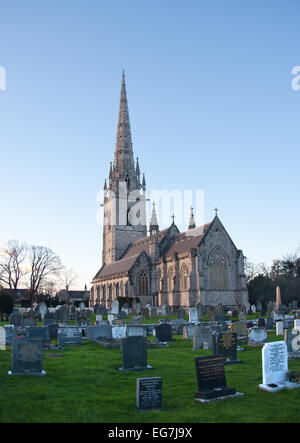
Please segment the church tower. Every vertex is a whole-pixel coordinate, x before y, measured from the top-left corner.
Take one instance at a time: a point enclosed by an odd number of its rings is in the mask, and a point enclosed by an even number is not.
[[[125,75],[123,70],[122,77],[121,92],[115,148],[114,161],[110,165],[108,185],[105,179],[104,188],[104,211],[102,264],[108,264],[113,262],[119,260],[129,244],[144,237],[147,235],[146,217],[146,183],[144,174],[141,182],[140,177],[141,173],[138,159],[134,162],[130,124],[125,81]]]

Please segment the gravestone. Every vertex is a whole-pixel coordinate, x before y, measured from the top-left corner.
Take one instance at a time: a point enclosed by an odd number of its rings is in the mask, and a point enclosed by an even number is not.
[[[10,327],[13,325],[6,325],[4,326],[5,334],[5,345],[8,346],[9,346],[13,344],[13,340],[17,338],[17,329],[14,327]]]
[[[55,323],[48,324],[47,327],[49,331],[49,334],[50,340],[55,339],[55,340],[57,339],[58,329],[58,325],[55,321]]]
[[[116,299],[115,299],[112,304],[112,311],[110,311],[114,314],[118,314],[119,312],[119,301]]]
[[[156,326],[155,325],[156,342],[167,342],[174,341],[174,340],[172,336],[172,328],[171,324],[162,323]]]
[[[79,307],[80,310],[84,311],[85,309],[85,304],[82,300],[82,302],[80,302]]]
[[[46,372],[42,368],[42,344],[41,340],[37,339],[19,338],[13,340],[12,366],[12,370],[7,372],[10,375],[32,375],[39,376],[46,375]]]
[[[273,328],[274,323],[272,318],[270,317],[268,317],[266,321],[266,329],[268,330],[272,330]]]
[[[94,341],[95,340],[104,340],[102,339],[108,340],[112,339],[112,329],[110,325],[108,324],[103,324],[105,325],[89,326],[86,329],[86,337],[90,340]]]
[[[180,307],[177,312],[177,318],[180,319],[184,319],[185,317],[185,312],[184,308]]]
[[[95,326],[89,326],[86,330],[86,336],[91,340],[110,340],[113,338],[112,333],[112,326],[107,323],[103,323],[103,324]]]
[[[136,381],[136,406],[139,410],[162,409],[162,377],[148,377],[146,378],[138,378]]]
[[[21,320],[18,310],[16,310],[14,309],[10,317],[10,324],[14,325],[16,327],[21,325]]]
[[[284,340],[287,346],[288,356],[288,358],[300,358],[300,330],[294,329],[286,329],[284,332]]]
[[[107,310],[105,306],[101,305],[99,305],[98,307],[97,305],[96,312],[95,311],[96,315],[102,315],[102,316],[107,314]]]
[[[248,334],[248,345],[251,346],[263,346],[267,341],[267,332],[264,328],[252,327],[254,328],[250,328]]]
[[[29,327],[26,331],[26,337],[30,339],[35,339],[33,338],[39,339],[43,342],[42,343],[50,341],[49,330],[47,326],[43,326],[41,327]]]
[[[294,329],[300,330],[300,319],[295,319],[294,322]]]
[[[134,336],[140,336],[147,337],[147,330],[141,325],[142,326],[134,325],[127,325],[126,328],[126,335],[127,337]]]
[[[82,331],[80,328],[74,327],[59,327],[57,336],[58,340],[58,344],[61,346],[68,345],[73,345],[82,344]]]
[[[238,395],[236,394],[243,395],[238,393],[237,393],[235,388],[228,388],[227,386],[224,365],[224,360],[222,356],[207,356],[195,358],[196,373],[198,386],[198,391],[196,394],[196,400],[203,402]]]
[[[261,328],[265,328],[266,327],[266,323],[264,318],[260,317],[259,319],[258,317],[257,326]]]
[[[165,304],[162,304],[161,309],[161,314],[162,316],[166,316],[167,315],[166,306]]]
[[[41,317],[41,319],[43,319],[45,314],[47,310],[47,306],[45,302],[41,301],[43,302],[39,303],[38,308],[38,312],[40,313]]]
[[[223,356],[224,360],[224,365],[236,363],[240,363],[240,361],[237,357],[237,334],[233,333],[224,333],[214,332],[212,335],[212,351],[213,355],[219,355]]]
[[[238,322],[234,322],[230,325],[230,329],[232,333],[236,333],[238,338],[245,337],[248,335],[247,322],[245,321],[236,321]]]
[[[189,310],[189,323],[197,323],[199,322],[198,311],[196,307],[191,307]]]
[[[283,335],[283,321],[277,321],[276,324],[276,333],[277,337],[279,335]]]
[[[289,389],[300,388],[300,384],[290,382],[288,376],[288,356],[286,343],[283,341],[278,341],[276,342],[266,343],[262,350],[262,361],[263,379],[263,383],[259,385],[259,388],[271,392],[276,392],[282,389],[287,388]]]
[[[62,305],[59,311],[59,317],[60,323],[68,323],[70,320],[70,306],[67,304],[63,304],[65,305]]]
[[[125,320],[127,318],[127,314],[123,309],[118,315],[118,319],[121,320]]]
[[[21,326],[26,327],[35,327],[36,325],[36,320],[33,316],[29,315],[31,316],[26,316],[21,319]]]
[[[125,325],[123,326],[112,326],[112,335],[113,339],[117,339],[116,340],[125,338],[126,336],[126,327]]]
[[[196,326],[193,330],[193,346],[192,350],[197,350],[206,348],[207,349],[212,349],[212,336],[213,332],[215,332],[212,327],[203,325],[199,325],[201,326]]]
[[[133,336],[122,339],[121,347],[122,355],[122,366],[119,370],[143,370],[152,367],[147,365],[147,340],[145,337],[137,336]]]
[[[0,351],[5,350],[6,350],[6,331],[4,327],[0,326]]]
[[[194,335],[194,331],[197,326],[198,325],[192,324],[187,324],[183,326],[183,339],[193,339]]]

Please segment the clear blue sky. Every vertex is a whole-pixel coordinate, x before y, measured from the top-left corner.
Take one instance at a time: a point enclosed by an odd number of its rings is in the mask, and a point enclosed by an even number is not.
[[[139,158],[141,170],[146,173],[148,189],[203,189],[205,194],[205,221],[211,220],[217,205],[220,218],[237,246],[254,263],[267,262],[300,249],[299,221],[300,217],[299,193],[300,91],[292,90],[292,68],[300,64],[300,0],[151,0],[35,0],[2,0],[0,6],[0,66],[5,67],[7,79],[6,91],[0,91],[1,202],[0,245],[13,238],[50,247],[59,255],[66,266],[74,268],[81,276],[81,285],[88,284],[101,265],[102,232],[96,221],[96,196],[108,174],[109,163],[113,158],[122,69],[125,69],[134,151]]]

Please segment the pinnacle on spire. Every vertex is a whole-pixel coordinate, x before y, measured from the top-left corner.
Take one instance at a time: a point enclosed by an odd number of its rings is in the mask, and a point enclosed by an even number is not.
[[[146,189],[146,184],[145,175],[143,172],[142,186],[143,191],[147,190]]]
[[[191,207],[190,210],[191,210],[190,214],[189,225],[188,229],[194,229],[196,226],[194,218],[193,209],[193,207]]]
[[[153,205],[152,209],[152,213],[151,217],[150,226],[158,226],[157,216],[156,213],[155,206],[155,202],[153,202],[152,207]]]
[[[150,233],[150,236],[153,236],[154,234],[158,234],[159,230],[158,222],[157,220],[157,216],[155,208],[155,202],[153,202],[152,206],[152,211],[150,225],[149,229]]]
[[[105,178],[104,186],[103,190],[104,188],[104,191],[107,191],[107,182]]]
[[[138,158],[137,156],[136,163],[136,175],[139,175],[140,173],[140,171]]]

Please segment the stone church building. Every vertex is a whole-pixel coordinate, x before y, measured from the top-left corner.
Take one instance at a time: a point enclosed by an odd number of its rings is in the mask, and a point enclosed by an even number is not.
[[[196,227],[192,207],[190,217],[189,226],[186,232],[180,233],[174,222],[166,229],[159,230],[154,203],[148,232],[146,218],[146,184],[145,175],[141,176],[139,161],[134,161],[124,72],[123,72],[114,159],[110,166],[109,180],[104,182],[104,212],[102,266],[92,281],[90,305],[102,304],[110,309],[114,299],[121,297],[138,297],[143,307],[148,303],[154,306],[169,305],[173,311],[180,307],[190,307],[200,303],[205,307],[214,306],[221,303],[228,308],[244,304],[249,300],[244,269],[244,257],[242,251],[237,249],[216,213],[214,219],[203,226]]]

